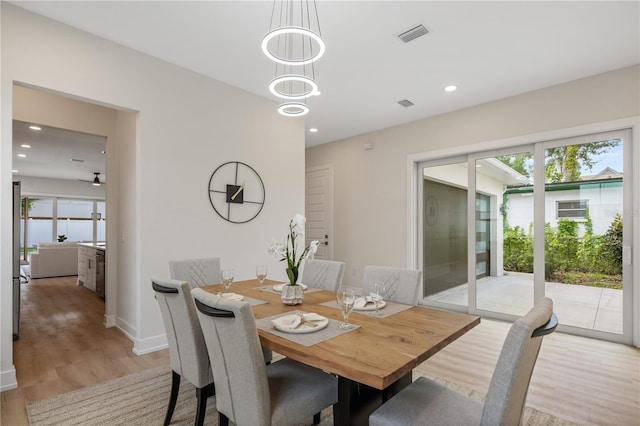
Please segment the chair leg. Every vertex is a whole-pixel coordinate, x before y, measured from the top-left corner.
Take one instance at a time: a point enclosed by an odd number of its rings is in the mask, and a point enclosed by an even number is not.
[[[313,419],[313,423],[314,425],[318,425],[320,423],[321,417],[321,413],[319,412],[315,414],[314,413]]]
[[[166,426],[170,424],[173,413],[176,405],[180,384],[181,377],[179,374],[172,370],[172,380],[170,398],[164,422],[163,424]]]
[[[227,426],[229,425],[229,421],[228,417],[221,413],[219,413],[219,426]]]
[[[199,426],[203,426],[206,413],[206,409],[207,401],[209,397],[215,394],[215,387],[213,383],[212,383],[204,387],[196,389],[197,403],[197,411],[196,416],[195,425]]]

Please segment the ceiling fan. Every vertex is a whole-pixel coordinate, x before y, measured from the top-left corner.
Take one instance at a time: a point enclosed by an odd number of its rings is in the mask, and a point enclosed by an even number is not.
[[[97,186],[99,186],[103,184],[106,184],[106,182],[101,182],[99,177],[100,173],[101,172],[95,172],[93,173],[95,176],[93,180],[87,180],[79,179],[79,181],[92,183],[92,185]]]

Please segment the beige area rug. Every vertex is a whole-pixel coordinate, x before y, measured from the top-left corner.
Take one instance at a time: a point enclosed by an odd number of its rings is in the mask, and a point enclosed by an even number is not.
[[[170,391],[171,375],[168,367],[157,367],[148,370],[64,394],[51,399],[32,402],[27,405],[27,412],[30,425],[35,426],[83,425],[134,426],[161,425],[164,419]],[[171,425],[193,425],[196,405],[195,387],[183,379]],[[575,424],[531,408],[525,408],[524,425],[573,425]],[[209,398],[205,421],[205,425],[218,425],[218,419],[214,397]],[[435,378],[440,382],[454,389],[481,400],[485,396],[473,390],[464,389],[455,384]],[[323,410],[321,425],[328,426],[333,424],[332,409]],[[311,417],[308,424],[312,424]]]

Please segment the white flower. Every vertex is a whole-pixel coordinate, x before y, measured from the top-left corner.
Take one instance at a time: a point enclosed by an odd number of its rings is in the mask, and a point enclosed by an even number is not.
[[[298,213],[294,217],[291,222],[292,229],[296,234],[300,235],[304,235],[304,228],[306,220],[305,216],[302,215]]]
[[[268,248],[268,253],[269,253],[275,258],[280,257],[284,257],[286,253],[286,245],[283,243],[279,242],[274,238],[271,245]]]
[[[291,285],[295,285],[297,281],[299,268],[302,261],[308,258],[312,260],[318,248],[319,242],[314,240],[306,248],[302,245],[302,253],[297,253],[300,247],[296,244],[298,237],[304,234],[304,226],[307,218],[300,214],[296,214],[289,224],[289,232],[286,238],[286,241],[281,243],[274,239],[272,243],[268,248],[268,252],[275,258],[279,258],[280,261],[287,261],[286,271]]]
[[[313,260],[319,244],[320,243],[316,240],[312,240],[309,246],[307,257],[309,260]]]

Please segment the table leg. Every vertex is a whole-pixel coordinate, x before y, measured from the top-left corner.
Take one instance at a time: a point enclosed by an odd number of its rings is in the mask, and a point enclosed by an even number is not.
[[[370,387],[340,376],[338,378],[338,404],[334,408],[334,425],[342,426],[343,425],[355,426],[360,425],[368,425],[368,418],[371,413],[390,398],[402,389],[410,384],[412,380],[412,372],[410,372],[386,388],[381,390]]]

